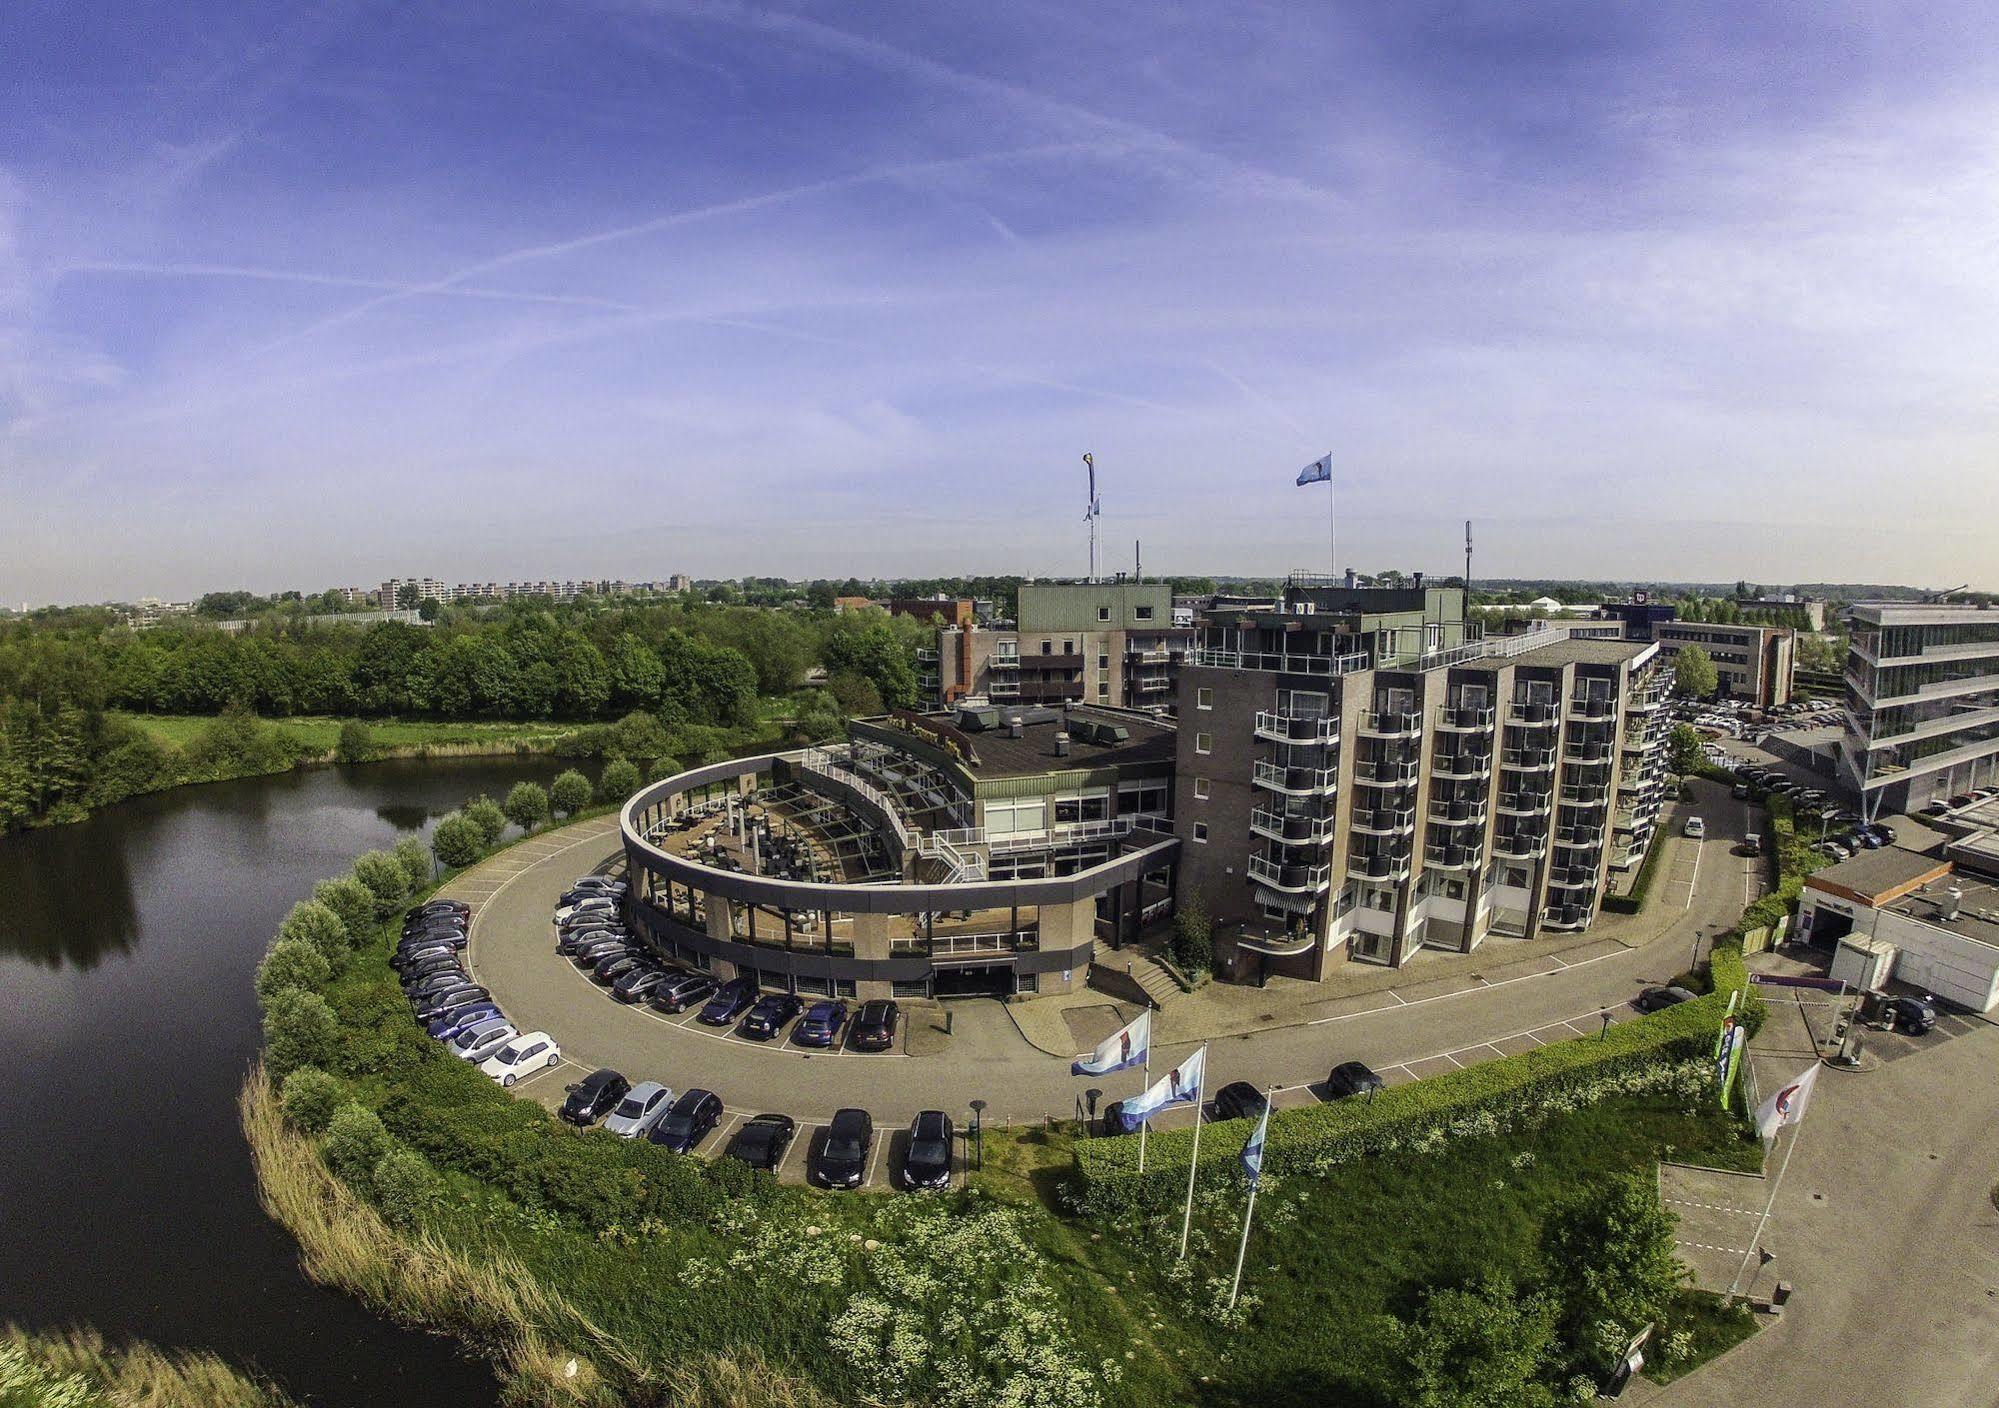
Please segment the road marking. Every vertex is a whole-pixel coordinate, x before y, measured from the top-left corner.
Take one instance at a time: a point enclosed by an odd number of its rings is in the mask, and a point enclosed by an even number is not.
[[[1453,1066],[1462,1069],[1465,1067],[1466,1063],[1458,1061],[1450,1052],[1444,1052],[1440,1054],[1444,1060],[1450,1061]]]
[[[1388,989],[1387,995],[1394,999],[1397,1003],[1405,1006],[1412,1005],[1408,1000],[1404,999],[1394,989]],[[1321,1019],[1329,1021],[1334,1019]]]
[[[1549,970],[1539,970],[1491,982],[1485,988],[1473,987],[1411,1000],[1403,999],[1393,989],[1383,990],[1403,1006],[1422,1005],[1466,995],[1486,992],[1490,989],[1554,975]],[[1635,950],[1621,946],[1615,950],[1571,963],[1561,963],[1561,969],[1565,971],[1628,955]],[[1376,1015],[1387,1009],[1373,1008],[1361,1012],[1338,1014],[1313,1020],[1305,1024],[1309,1026],[1331,1024]]]
[[[1667,1203],[1738,1215],[1753,1217],[1759,1217],[1763,1214],[1761,1209],[1746,1209],[1725,1205],[1710,1204],[1691,1200],[1668,1197],[1661,1200]]]
[[[1749,1249],[1718,1246],[1685,1241],[1679,1241],[1678,1245],[1692,1249],[1712,1251],[1734,1255],[1747,1255]]]
[[[865,1187],[873,1186],[876,1166],[884,1147],[889,1141],[888,1134],[880,1134],[872,1143],[868,1165],[860,1186]]]
[[[568,1067],[573,1067],[580,1070],[582,1066],[562,1056],[555,1065],[545,1065],[531,1074],[516,1079],[512,1089],[518,1089],[551,1072],[558,1071]]]
[[[737,1126],[745,1117],[744,1111],[726,1111],[727,1118],[712,1130],[703,1144],[697,1148],[697,1154],[703,1147],[707,1151],[705,1157],[712,1160],[723,1156]]]
[[[1689,910],[1697,889],[1700,861],[1705,842],[1704,838],[1695,842],[1693,871],[1689,881],[1689,891],[1684,908]]]

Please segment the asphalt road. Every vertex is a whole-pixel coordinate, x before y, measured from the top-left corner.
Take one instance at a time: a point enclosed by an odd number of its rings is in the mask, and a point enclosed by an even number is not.
[[[1093,1081],[1071,1077],[1066,1063],[1027,1044],[996,1001],[952,1003],[953,1034],[928,1055],[804,1052],[783,1042],[755,1043],[696,1024],[692,1013],[674,1017],[618,1004],[553,951],[552,902],[572,879],[614,851],[614,837],[600,833],[565,847],[551,836],[534,859],[500,880],[466,877],[480,899],[469,955],[476,972],[517,1023],[550,1031],[575,1067],[613,1066],[631,1078],[714,1089],[734,1112],[781,1111],[801,1120],[822,1119],[841,1106],[866,1107],[884,1126],[902,1122],[923,1108],[964,1112],[972,1099],[984,1099],[994,1124],[1073,1116],[1085,1089],[1096,1083],[1107,1101],[1135,1093],[1142,1084],[1137,1070]],[[1358,1058],[1392,1081],[1411,1079],[1547,1042],[1601,1031],[1601,1013],[1623,1021],[1634,1015],[1628,1001],[1642,986],[1665,981],[1689,966],[1697,936],[1730,926],[1753,891],[1759,862],[1731,853],[1745,830],[1749,810],[1723,794],[1705,816],[1709,838],[1701,844],[1678,838],[1653,906],[1682,915],[1663,937],[1634,950],[1607,942],[1590,956],[1549,957],[1543,972],[1407,1001],[1384,993],[1362,1011],[1215,1040],[1209,1059],[1209,1088],[1238,1079],[1277,1089],[1279,1105],[1310,1102],[1333,1065]],[[1197,1042],[1176,1042],[1154,1051],[1154,1073],[1192,1052]],[[525,1095],[546,1084],[551,1099],[569,1077],[551,1075],[522,1088]]]

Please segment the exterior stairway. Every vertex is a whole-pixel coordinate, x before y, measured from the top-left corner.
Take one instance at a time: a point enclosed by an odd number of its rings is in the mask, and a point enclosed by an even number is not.
[[[1118,951],[1099,939],[1095,945],[1088,976],[1089,986],[1121,1000],[1144,1003],[1158,1009],[1182,994],[1182,989],[1172,976],[1142,948],[1131,944]]]

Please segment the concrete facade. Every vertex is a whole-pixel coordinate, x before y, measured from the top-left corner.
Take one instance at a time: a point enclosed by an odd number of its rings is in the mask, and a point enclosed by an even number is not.
[[[1698,644],[1714,660],[1721,697],[1744,700],[1765,710],[1791,701],[1795,660],[1795,632],[1785,628],[1672,620],[1653,622],[1649,630],[1670,663],[1681,650]]]

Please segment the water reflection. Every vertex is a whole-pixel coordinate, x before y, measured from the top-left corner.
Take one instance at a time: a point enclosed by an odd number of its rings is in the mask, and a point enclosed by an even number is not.
[[[0,956],[13,955],[54,970],[67,964],[88,971],[107,956],[129,952],[139,941],[139,923],[128,859],[123,847],[94,845],[84,826],[70,826],[0,841],[0,951]],[[87,916],[79,912],[76,899],[87,895]]]

